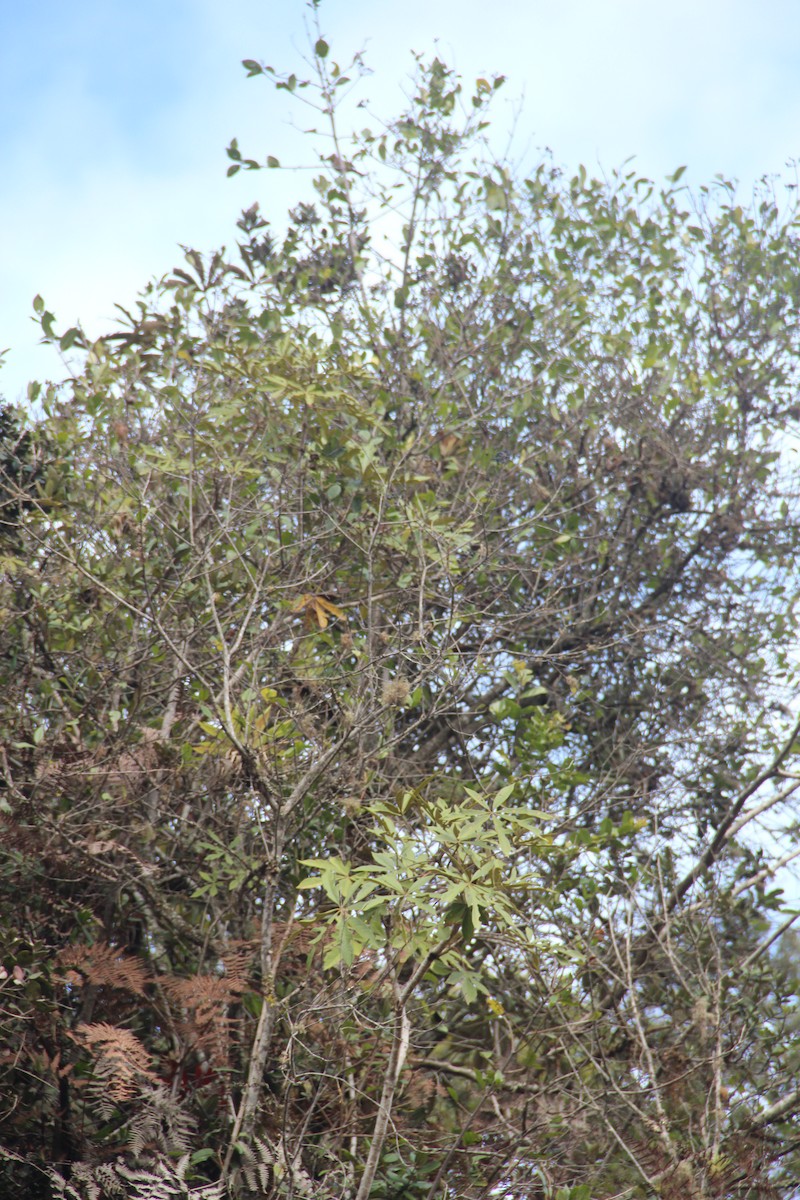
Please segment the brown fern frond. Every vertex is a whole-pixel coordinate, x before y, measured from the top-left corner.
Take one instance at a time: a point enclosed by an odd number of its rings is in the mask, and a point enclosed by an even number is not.
[[[253,941],[237,940],[230,945],[221,956],[221,962],[224,969],[224,979],[228,982],[232,996],[238,996],[248,990],[250,985],[250,977],[256,945]]]
[[[58,968],[68,968],[61,977],[73,986],[81,986],[85,983],[126,991],[141,998],[150,979],[140,959],[122,953],[119,949],[102,942],[91,945],[71,945],[60,951],[56,958]]]
[[[242,988],[225,977],[213,975],[198,975],[183,979],[164,977],[161,982],[165,993],[182,1011],[182,1019],[178,1023],[180,1030],[191,1047],[202,1051],[217,1064],[227,1062],[230,1035],[230,1023],[227,1012],[229,1004],[241,995]]]
[[[439,1092],[437,1081],[431,1075],[416,1069],[412,1069],[405,1083],[405,1095],[409,1106],[414,1109],[429,1109],[434,1100]]]
[[[71,1038],[87,1047],[95,1058],[95,1076],[103,1085],[109,1097],[115,1101],[128,1100],[135,1096],[142,1083],[157,1084],[159,1079],[150,1068],[150,1055],[143,1043],[130,1031],[104,1022],[81,1025],[70,1033]]]
[[[227,1005],[241,993],[232,988],[229,980],[222,976],[203,974],[185,978],[163,977],[160,981],[166,994],[181,1006],[196,1012],[202,1012]]]

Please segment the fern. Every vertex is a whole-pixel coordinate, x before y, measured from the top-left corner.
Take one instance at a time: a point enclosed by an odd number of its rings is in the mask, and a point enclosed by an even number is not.
[[[50,1171],[54,1200],[114,1200],[117,1196],[129,1200],[224,1200],[226,1190],[222,1181],[192,1186],[186,1178],[190,1163],[190,1154],[186,1154],[175,1164],[166,1159],[159,1159],[150,1169],[130,1169],[121,1159],[112,1165],[105,1164],[93,1167],[77,1164],[69,1181],[56,1171]]]
[[[241,1171],[251,1192],[256,1195],[269,1195],[274,1185],[275,1179],[275,1155],[267,1144],[257,1137],[253,1137],[254,1147],[252,1148],[240,1143]]]
[[[56,960],[58,967],[67,969],[62,978],[72,986],[81,986],[85,983],[127,991],[136,997],[143,997],[150,979],[143,965],[138,959],[124,954],[118,949],[103,942],[98,942],[92,945],[70,945],[59,953]]]
[[[185,1154],[176,1164],[163,1160],[159,1161],[152,1170],[130,1170],[121,1163],[116,1167],[119,1174],[128,1184],[129,1189],[126,1200],[183,1200],[186,1196],[193,1200],[223,1200],[225,1191],[224,1184],[220,1181],[192,1187],[188,1184],[185,1177],[190,1164],[190,1154]]]
[[[204,1053],[218,1065],[226,1065],[231,1034],[231,1025],[227,1011],[230,1004],[239,999],[247,988],[247,976],[240,957],[233,956],[228,960],[223,959],[223,965],[233,964],[234,973],[221,976],[206,974],[181,979],[164,976],[160,981],[166,994],[181,1009],[182,1017],[179,1026],[189,1046]]]
[[[50,1179],[53,1185],[53,1200],[113,1200],[118,1197],[126,1198],[125,1185],[116,1172],[114,1167],[108,1164],[92,1166],[84,1163],[77,1163],[72,1166],[69,1182],[57,1171],[50,1171]]]
[[[255,942],[243,940],[232,941],[222,955],[221,960],[224,970],[224,977],[230,988],[232,996],[238,996],[249,989],[251,970],[255,949]]]
[[[196,1121],[162,1085],[145,1097],[139,1110],[130,1118],[127,1128],[129,1148],[132,1155],[138,1159],[146,1149],[160,1151],[167,1155],[179,1155],[189,1150],[196,1137]]]
[[[132,1032],[104,1022],[81,1025],[69,1034],[72,1039],[85,1045],[95,1058],[95,1082],[101,1082],[110,1100],[118,1102],[133,1099],[143,1082],[158,1084],[158,1078],[150,1069],[150,1056],[145,1046]]]

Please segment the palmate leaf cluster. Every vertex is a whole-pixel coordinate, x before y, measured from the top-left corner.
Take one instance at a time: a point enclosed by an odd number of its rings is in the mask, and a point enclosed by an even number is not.
[[[788,1196],[798,1169],[793,1128],[800,1081],[792,1037],[798,980],[774,932],[791,921],[775,876],[796,854],[796,569],[797,223],[766,188],[745,206],[723,181],[691,198],[675,176],[662,189],[628,171],[600,180],[543,162],[527,173],[492,158],[483,135],[498,81],[479,80],[472,97],[438,60],[420,67],[408,110],[396,121],[345,139],[338,105],[350,82],[317,37],[313,81],[271,75],[281,89],[311,99],[327,129],[317,182],[278,235],[253,206],[242,215],[237,253],[187,256],[108,337],[70,329],[60,342],[81,361],[66,385],[32,389],[32,412],[1,424],[2,972],[2,1187],[8,1196],[465,1198]],[[260,166],[231,144],[231,170]],[[57,340],[53,316],[38,305],[45,335]]]

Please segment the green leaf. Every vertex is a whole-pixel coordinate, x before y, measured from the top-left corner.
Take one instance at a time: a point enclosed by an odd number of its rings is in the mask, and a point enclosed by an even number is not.
[[[329,51],[329,45],[323,38],[319,38],[315,44],[314,48],[314,52],[317,57],[324,60],[327,56]]]
[[[217,1151],[212,1148],[206,1147],[196,1151],[191,1154],[190,1159],[191,1164],[194,1165],[207,1161],[217,1156]]]
[[[350,967],[353,963],[355,954],[354,945],[349,925],[346,923],[341,926],[341,961],[346,967]]]
[[[78,328],[73,327],[67,330],[61,338],[59,342],[59,346],[62,351],[70,349],[74,344],[80,340],[81,334]]]
[[[503,854],[510,855],[513,853],[513,847],[500,821],[495,817],[494,826],[499,846]]]
[[[496,184],[491,181],[487,181],[485,188],[486,206],[489,211],[506,211],[508,204],[508,200],[505,191]]]
[[[460,978],[461,989],[465,999],[468,1004],[472,1004],[477,999],[478,993],[478,989],[473,978],[469,975],[465,974]]]

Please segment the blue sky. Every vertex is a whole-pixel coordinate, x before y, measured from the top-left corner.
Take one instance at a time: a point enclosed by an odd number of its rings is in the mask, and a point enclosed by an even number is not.
[[[301,186],[296,176],[266,172],[226,179],[225,147],[234,135],[254,157],[275,153],[285,162],[309,159],[294,124],[303,120],[283,93],[275,93],[263,80],[247,80],[239,60],[252,56],[289,70],[298,68],[305,43],[303,0],[103,0],[42,0],[36,5],[5,3],[0,19],[0,348],[11,347],[0,377],[0,394],[20,402],[29,378],[59,377],[64,370],[53,352],[37,346],[37,330],[29,319],[33,296],[41,293],[63,329],[79,320],[96,335],[113,321],[115,301],[129,306],[144,283],[179,262],[181,242],[204,250],[232,241],[237,213],[258,198],[265,215],[279,221]],[[549,146],[564,165],[610,170],[632,155],[640,171],[659,177],[687,163],[686,181],[696,186],[719,172],[739,178],[744,196],[763,173],[793,177],[785,164],[800,155],[800,5],[794,0],[674,0],[657,4],[647,0],[394,0],[323,0],[319,18],[337,60],[363,48],[374,72],[364,86],[373,108],[388,116],[398,109],[412,49],[437,52],[469,78],[498,71],[510,78],[499,109],[508,119],[523,97],[515,149],[533,164],[537,147]]]

